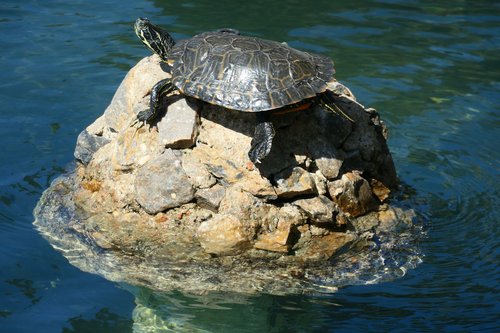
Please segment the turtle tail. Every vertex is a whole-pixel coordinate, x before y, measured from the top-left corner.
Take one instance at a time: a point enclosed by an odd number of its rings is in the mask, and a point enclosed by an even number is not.
[[[152,24],[148,19],[144,18],[138,18],[135,23],[134,28],[136,34],[147,47],[160,56],[162,60],[167,61],[170,51],[175,44],[175,42],[168,32],[159,27]]]

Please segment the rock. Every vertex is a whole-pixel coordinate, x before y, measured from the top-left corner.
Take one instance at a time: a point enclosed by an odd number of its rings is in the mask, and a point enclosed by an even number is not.
[[[277,198],[277,194],[270,181],[262,176],[253,168],[248,168],[247,163],[239,165],[234,162],[234,161],[219,157],[213,158],[201,149],[193,153],[199,160],[203,160],[207,170],[214,178],[219,179],[221,183],[227,186],[234,185],[255,196],[261,198],[268,200],[273,200]],[[212,150],[211,154],[216,154],[218,153]]]
[[[380,222],[379,232],[388,233],[394,232],[398,233],[402,233],[407,231],[414,223],[414,219],[417,217],[413,211],[406,211],[398,207],[385,207],[385,209],[378,212],[378,218]]]
[[[369,183],[357,173],[345,173],[340,180],[329,182],[328,186],[329,194],[341,209],[345,213],[352,217],[357,217],[377,208],[378,204],[372,193]]]
[[[336,100],[356,123],[316,107],[300,112],[272,116],[276,134],[271,152],[261,164],[254,165],[247,157],[255,127],[255,114],[230,110],[204,103],[198,103],[197,112],[190,107],[191,99],[178,95],[155,126],[133,126],[137,113],[148,108],[150,88],[158,81],[168,76],[156,55],[142,60],[127,75],[104,114],[82,132],[74,155],[86,163],[77,174],[82,187],[74,197],[75,203],[90,215],[100,214],[100,229],[94,233],[104,246],[106,218],[113,214],[117,231],[121,215],[133,211],[142,216],[127,226],[139,232],[135,236],[145,248],[156,249],[155,256],[186,257],[180,249],[189,249],[189,256],[204,258],[209,255],[251,255],[252,251],[263,255],[262,249],[271,256],[297,256],[307,262],[309,256],[316,258],[328,258],[352,236],[331,233],[353,220],[357,224],[356,217],[363,216],[365,227],[355,227],[356,232],[362,232],[386,217],[373,212],[381,201],[386,200],[394,182],[390,170],[391,158],[384,140],[385,127],[374,110],[370,111],[357,103],[348,88],[339,83],[332,83],[330,87],[338,96]],[[116,248],[132,248],[135,239],[113,238]],[[142,225],[133,226],[134,222],[153,225],[150,241],[141,230]],[[181,242],[185,245],[177,249],[171,245]]]
[[[207,168],[199,158],[193,154],[185,152],[182,158],[182,166],[186,174],[189,178],[192,185],[196,188],[204,189],[210,187],[216,183],[216,179],[207,169]]]
[[[280,223],[284,223],[288,222],[295,226],[297,226],[302,225],[306,223],[307,218],[298,207],[295,206],[287,203],[280,208],[278,214],[279,221]]]
[[[217,184],[212,187],[207,189],[201,189],[196,192],[195,196],[198,206],[208,209],[214,212],[217,212],[221,201],[225,195],[225,188],[218,184]]]
[[[273,205],[267,204],[239,187],[231,186],[226,189],[225,195],[219,206],[219,213],[235,216],[235,217],[244,222],[250,233],[255,234],[259,229],[263,228],[265,229],[268,225],[272,225],[277,217],[278,208]]]
[[[329,199],[325,196],[321,195],[313,198],[306,199],[302,199],[294,201],[293,204],[301,208],[306,214],[309,218],[312,223],[335,223],[333,214],[338,211],[336,205]]]
[[[151,159],[162,154],[166,149],[159,143],[157,130],[149,130],[143,127],[138,129],[133,127],[127,127],[117,135],[111,147],[113,148],[111,155],[112,158],[111,163],[114,170],[125,172],[141,166]]]
[[[116,133],[121,131],[132,124],[135,120],[135,116],[141,111],[149,108],[149,96],[151,88],[159,81],[170,76],[167,72],[163,70],[164,65],[160,60],[159,56],[155,55],[144,58],[129,71],[115,93],[110,104],[104,112],[104,117],[106,126]]]
[[[342,165],[342,160],[335,158],[321,157],[315,160],[315,161],[318,168],[324,177],[330,180],[336,178],[339,174],[340,169]]]
[[[316,289],[317,283],[335,280],[351,268],[353,257],[364,263],[353,265],[371,271],[371,267],[356,250],[381,249],[383,239],[395,232],[409,233],[412,217],[388,204],[388,196],[397,184],[395,169],[385,140],[387,131],[376,111],[357,103],[349,89],[338,82],[332,82],[328,87],[336,94],[333,98],[355,123],[317,107],[297,112],[270,115],[276,131],[270,154],[259,164],[254,164],[247,158],[255,128],[256,114],[226,109],[206,103],[197,103],[196,113],[189,105],[194,100],[175,93],[167,113],[160,116],[155,126],[137,123],[136,114],[149,108],[150,89],[160,80],[169,77],[157,55],[141,60],[126,76],[103,115],[85,129],[79,137],[74,156],[81,161],[75,172],[67,177],[71,182],[60,181],[50,188],[38,212],[49,218],[58,214],[63,218],[49,228],[58,249],[64,232],[69,229],[73,240],[84,240],[85,246],[93,247],[89,257],[73,255],[71,249],[66,252],[94,267],[96,258],[105,252],[104,272],[110,272],[113,279],[127,271],[124,281],[156,288],[159,284],[204,291],[229,289],[242,283],[246,286],[237,290],[261,291],[286,290],[293,286],[302,293],[306,284]],[[353,241],[360,245],[343,253]],[[125,259],[118,267],[114,259]],[[362,244],[359,239],[374,237]],[[372,254],[379,261],[379,252]],[[122,271],[115,275],[115,267]]]
[[[276,190],[278,197],[287,199],[303,195],[312,195],[316,193],[316,189],[314,179],[308,172],[303,169],[299,167],[294,167],[294,168],[286,170],[280,173],[275,176],[275,181],[277,185]]]
[[[313,236],[309,242],[309,244],[296,252],[296,255],[300,257],[306,258],[309,260],[313,260],[322,261],[330,259],[335,253],[346,246],[350,244],[356,239],[355,235],[349,233],[339,232],[332,232],[325,236]]]
[[[379,224],[380,223],[379,218],[375,215],[379,214],[377,212],[373,212],[368,214],[360,216],[351,220],[350,222],[357,232],[361,234],[365,232],[374,230]]]
[[[213,218],[200,224],[196,234],[197,239],[203,248],[208,253],[218,255],[232,255],[237,254],[250,247],[250,241],[252,237],[243,223],[237,218],[231,215],[215,215]]]
[[[376,179],[371,179],[370,182],[371,187],[373,192],[380,201],[383,202],[388,198],[391,192],[391,190],[387,187],[380,181]]]
[[[134,184],[138,202],[144,210],[150,214],[154,214],[165,210],[169,208],[177,207],[183,204],[191,201],[194,197],[194,190],[188,178],[181,165],[181,161],[171,150],[167,150],[165,153],[149,161],[139,169]]]
[[[166,114],[157,124],[160,142],[167,147],[178,149],[190,148],[195,144],[196,136],[198,132],[198,123],[199,119],[198,114],[195,110],[188,105],[185,98],[183,98],[169,105]]]
[[[273,252],[288,253],[291,247],[291,246],[288,242],[290,236],[292,225],[292,221],[287,221],[279,220],[277,229],[269,233],[261,234],[255,242],[254,247],[258,249],[265,250]]]
[[[315,183],[315,186],[317,190],[318,195],[325,195],[327,192],[327,180],[319,170],[314,173],[310,173],[311,177],[312,176]]]
[[[79,135],[77,139],[76,150],[75,148],[74,156],[77,160],[86,165],[90,162],[95,152],[105,145],[111,141],[101,136],[90,134],[87,130],[83,130]]]
[[[345,155],[342,150],[337,150],[328,143],[323,140],[316,140],[316,144],[311,148],[312,154],[315,160],[315,163],[320,172],[326,179],[331,180],[337,178],[341,169]]]
[[[269,180],[261,176],[258,172],[254,171],[244,172],[244,178],[239,182],[237,186],[256,197],[261,198],[266,200],[273,200],[277,199],[277,195],[276,191]]]

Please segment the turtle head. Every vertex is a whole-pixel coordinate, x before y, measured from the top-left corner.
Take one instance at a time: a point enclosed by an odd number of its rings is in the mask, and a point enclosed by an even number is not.
[[[172,37],[165,31],[159,27],[154,25],[146,18],[138,18],[135,23],[134,28],[136,34],[147,47],[160,56],[162,60],[167,61],[169,52],[175,43]]]

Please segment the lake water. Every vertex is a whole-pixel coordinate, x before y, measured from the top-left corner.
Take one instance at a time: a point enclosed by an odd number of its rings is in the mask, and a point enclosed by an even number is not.
[[[500,331],[499,279],[500,105],[500,1],[431,0],[329,1],[180,1],[46,0],[1,0],[0,11],[0,332],[169,332],[489,332]],[[417,210],[427,218],[426,237],[420,245],[424,261],[399,279],[379,284],[348,286],[329,296],[288,296],[221,294],[195,297],[176,292],[161,295],[141,288],[117,284],[76,269],[34,230],[32,212],[41,194],[72,160],[77,134],[102,113],[128,69],[150,52],[135,38],[132,25],[137,16],[147,17],[170,30],[177,39],[215,28],[234,27],[245,33],[288,42],[291,46],[331,56],[336,62],[338,80],[349,86],[362,104],[376,108],[390,129],[389,145],[401,180],[410,186]]]

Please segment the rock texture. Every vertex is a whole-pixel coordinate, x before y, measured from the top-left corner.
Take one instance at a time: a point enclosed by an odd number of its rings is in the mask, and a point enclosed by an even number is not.
[[[256,258],[263,257],[307,263],[331,259],[339,251],[357,242],[367,230],[358,228],[357,219],[370,219],[364,225],[392,224],[393,215],[380,211],[391,192],[397,184],[396,172],[386,144],[386,129],[375,110],[363,108],[348,89],[336,81],[329,88],[338,94],[337,102],[355,123],[317,108],[299,112],[273,116],[276,132],[272,150],[262,164],[252,165],[247,155],[254,130],[255,114],[225,109],[178,95],[165,116],[154,127],[133,125],[137,113],[148,108],[149,90],[156,82],[168,76],[156,55],[142,60],[128,73],[103,116],[82,132],[78,139],[75,156],[78,161],[76,180],[80,185],[73,195],[74,201],[87,218],[84,228],[105,248],[143,256],[178,258],[206,258],[233,256],[241,258]]]

